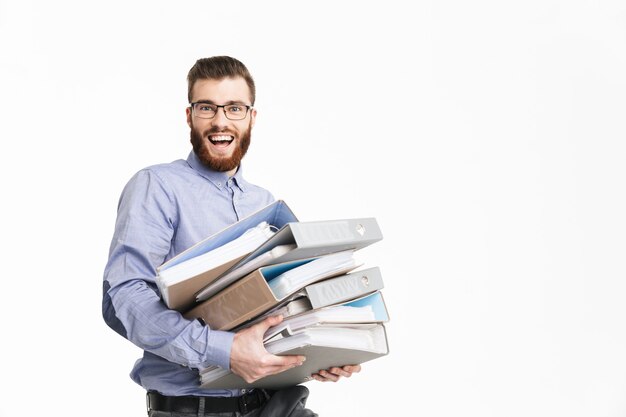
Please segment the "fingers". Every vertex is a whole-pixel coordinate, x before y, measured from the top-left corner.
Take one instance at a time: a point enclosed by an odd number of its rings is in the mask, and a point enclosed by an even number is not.
[[[313,374],[312,377],[317,380],[321,382],[336,382],[342,377],[339,375],[337,375],[326,370],[320,370],[317,374]]]
[[[339,377],[350,377],[351,375],[351,373],[344,370],[343,368],[333,367],[334,368],[330,368],[328,371],[330,374],[335,375]]]
[[[300,366],[306,359],[306,357],[301,355],[280,356],[272,355],[268,355],[265,359],[265,366],[275,366],[282,367],[286,369],[296,366]]]
[[[293,364],[283,365],[272,365],[266,366],[259,370],[259,374],[255,375],[255,380],[271,375],[277,374],[288,370],[295,367],[303,365],[301,361]],[[253,382],[252,380],[248,382]]]
[[[304,356],[290,356],[286,357],[278,357],[281,358],[289,358],[289,360],[284,362],[282,365],[277,365],[278,369],[275,373],[283,372],[283,371],[303,365],[303,364],[306,359]]]
[[[240,376],[248,382],[252,382],[266,376],[278,373],[300,365],[305,361],[305,357],[301,355],[278,356],[268,353],[263,344],[263,335],[269,327],[278,324],[282,321],[282,316],[274,316],[268,318],[257,324],[246,329],[240,331],[235,334],[231,348],[230,363],[232,372]]]
[[[357,373],[361,371],[361,366],[359,365],[347,365],[342,368],[343,370],[344,371],[351,374],[353,373]]]
[[[302,365],[305,359],[305,356],[284,356],[284,357],[267,354],[257,362],[244,367],[237,364],[237,368],[230,368],[233,372],[241,376],[246,382],[250,383],[270,375],[277,374],[298,366]]]
[[[361,369],[361,365],[349,365],[341,367],[334,367],[327,370],[321,370],[317,373],[312,375],[312,378],[318,381],[323,382],[336,382],[342,377],[348,378],[354,373],[358,373]]]
[[[265,363],[262,367],[258,369],[259,373],[255,379],[259,379],[270,375],[277,374],[298,366],[301,366],[306,359],[304,356],[281,356],[269,355],[265,361]]]
[[[253,332],[258,335],[262,338],[269,328],[276,326],[283,321],[283,315],[279,315],[273,316],[268,317],[262,321],[248,328]]]
[[[283,321],[283,317],[282,315],[278,315],[276,316],[272,316],[268,317],[264,320],[252,327],[254,327],[258,326],[258,327],[263,329],[263,334],[268,329],[273,326],[275,326],[279,324]]]

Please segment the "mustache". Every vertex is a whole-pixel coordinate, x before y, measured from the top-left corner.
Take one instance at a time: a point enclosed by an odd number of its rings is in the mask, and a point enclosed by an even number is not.
[[[203,136],[207,136],[213,134],[228,134],[234,137],[237,137],[236,133],[228,129],[212,128],[203,131]]]

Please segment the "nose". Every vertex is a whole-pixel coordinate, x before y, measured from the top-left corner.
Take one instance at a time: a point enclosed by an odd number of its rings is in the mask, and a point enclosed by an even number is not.
[[[226,118],[225,111],[224,107],[219,107],[215,115],[211,120],[212,120],[212,125],[219,128],[220,127],[226,127],[228,122],[228,119]]]

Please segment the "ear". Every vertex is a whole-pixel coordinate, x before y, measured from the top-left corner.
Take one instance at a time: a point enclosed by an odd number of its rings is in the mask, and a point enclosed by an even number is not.
[[[191,107],[187,107],[186,110],[186,115],[187,123],[190,128],[192,128],[192,119],[191,121],[192,116],[191,111]]]
[[[250,124],[250,128],[252,128],[254,126],[256,118],[257,112],[257,111],[254,107],[251,111],[250,116],[251,120]]]

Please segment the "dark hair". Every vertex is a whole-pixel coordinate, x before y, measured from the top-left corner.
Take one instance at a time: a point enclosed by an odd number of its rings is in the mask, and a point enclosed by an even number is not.
[[[203,79],[210,79],[221,80],[225,78],[231,78],[242,77],[246,82],[250,91],[251,104],[254,106],[256,94],[254,81],[250,73],[244,64],[237,59],[227,56],[214,56],[214,57],[198,59],[194,65],[190,70],[187,77],[188,87],[188,101],[191,102],[192,98],[192,89],[196,81]]]

